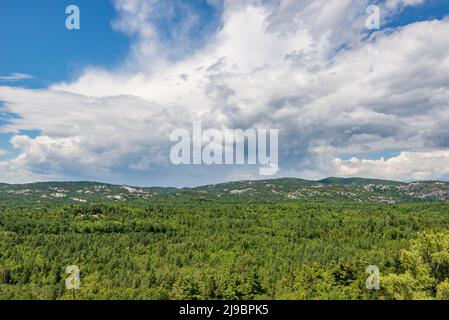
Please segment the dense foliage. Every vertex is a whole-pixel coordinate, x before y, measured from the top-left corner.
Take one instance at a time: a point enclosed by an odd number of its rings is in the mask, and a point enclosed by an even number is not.
[[[76,292],[75,298],[81,299],[394,299],[449,298],[449,203],[394,204],[344,202],[255,204],[209,201],[195,201],[138,201],[119,204],[65,204],[48,201],[33,205],[17,202],[0,202],[0,299],[73,299],[72,293],[65,289],[65,267],[76,264],[81,269],[81,289]],[[365,282],[368,276],[365,270],[371,264],[380,268],[380,290],[367,290]]]

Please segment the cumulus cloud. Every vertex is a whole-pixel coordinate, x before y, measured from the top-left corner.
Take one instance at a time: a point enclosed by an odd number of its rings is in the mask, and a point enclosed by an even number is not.
[[[51,180],[49,181],[62,180],[61,176],[57,176],[53,175],[47,173],[41,174],[37,172],[32,168],[28,167],[22,163],[20,157],[9,161],[0,161],[1,181],[12,183],[28,183]]]
[[[10,143],[21,153],[14,163],[32,172],[55,176],[115,179],[135,174],[140,184],[186,185],[206,183],[246,176],[257,177],[257,168],[231,166],[219,168],[172,167],[168,161],[170,132],[177,128],[190,129],[193,120],[201,120],[205,128],[279,128],[280,175],[292,175],[310,178],[319,178],[329,175],[379,175],[375,168],[387,172],[385,178],[434,177],[447,159],[437,155],[431,161],[416,150],[431,149],[437,154],[444,154],[449,145],[446,124],[449,117],[449,27],[449,19],[419,22],[399,28],[370,33],[364,28],[365,11],[368,1],[290,1],[213,1],[221,16],[219,28],[210,30],[200,46],[189,46],[190,36],[196,32],[199,17],[188,7],[175,8],[165,2],[136,0],[117,0],[115,4],[120,15],[113,27],[136,37],[130,56],[119,70],[107,70],[91,67],[73,82],[54,84],[42,91],[0,86],[0,100],[4,102],[3,111],[19,115],[0,127],[0,131],[17,133]],[[164,39],[159,35],[156,22],[160,6],[169,6],[170,11],[183,10],[187,19],[176,24],[180,33]],[[423,174],[418,165],[405,165],[402,171],[385,169],[397,165],[389,160],[363,160],[363,155],[382,152],[386,150],[403,151],[397,161],[412,163],[415,156],[419,164],[434,166]],[[390,1],[381,3],[391,16],[407,6],[420,5],[423,1]],[[41,134],[35,138],[25,137],[22,130],[37,130]],[[359,158],[353,161],[340,160],[342,154],[358,154]],[[184,52],[182,56],[175,56],[168,47],[170,43],[175,43],[174,51]]]
[[[353,158],[349,160],[342,160],[338,158],[334,160],[335,171],[338,175],[348,177],[367,177],[402,180],[405,181],[428,180],[434,179],[449,178],[449,150],[436,150],[429,152],[403,152],[399,155],[386,160],[382,158],[378,160],[372,160]]]

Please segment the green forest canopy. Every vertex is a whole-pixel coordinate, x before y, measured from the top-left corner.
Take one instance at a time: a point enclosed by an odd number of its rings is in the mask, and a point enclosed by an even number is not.
[[[76,292],[76,299],[435,299],[449,298],[449,205],[444,203],[390,204],[343,202],[258,204],[188,201],[132,202],[120,204],[108,204],[62,205],[49,202],[34,206],[18,203],[0,204],[0,299],[72,299],[72,293],[65,289],[65,267],[76,264],[81,269],[81,289]],[[365,283],[368,276],[364,271],[371,264],[380,268],[380,290],[367,290]]]

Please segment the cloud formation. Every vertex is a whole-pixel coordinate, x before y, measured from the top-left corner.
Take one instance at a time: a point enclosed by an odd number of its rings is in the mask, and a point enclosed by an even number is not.
[[[449,177],[449,151],[436,150],[431,152],[403,152],[399,155],[386,160],[382,158],[378,160],[371,160],[354,158],[344,161],[338,158],[333,161],[335,166],[335,171],[338,175],[345,176],[370,177],[375,176],[379,178],[400,180],[407,181],[414,181],[431,179],[437,177]]]
[[[449,19],[419,22],[395,29],[385,29],[370,33],[365,27],[367,1],[290,1],[210,1],[220,14],[220,25],[207,30],[201,29],[207,36],[197,45],[191,46],[192,34],[198,33],[198,16],[181,0],[181,7],[169,7],[171,11],[181,10],[185,19],[176,23],[172,36],[163,38],[158,32],[160,6],[176,6],[177,1],[168,5],[159,1],[116,0],[115,4],[120,15],[113,27],[136,37],[131,53],[120,69],[112,70],[90,67],[74,82],[54,84],[43,91],[0,86],[0,100],[4,102],[4,111],[18,115],[0,130],[17,134],[10,142],[21,153],[16,159],[0,162],[0,168],[26,168],[19,177],[41,179],[42,175],[122,181],[125,175],[130,183],[158,185],[191,185],[257,176],[257,167],[238,166],[208,167],[174,167],[169,162],[169,133],[176,128],[190,129],[193,120],[201,120],[205,128],[279,128],[280,175],[292,175],[307,178],[320,178],[331,175],[350,176],[359,175],[403,180],[449,178],[443,167],[447,164],[449,105]],[[387,20],[408,6],[423,5],[423,0],[408,1],[388,0],[380,4]],[[401,154],[391,159],[368,160],[372,154],[395,151]],[[37,130],[41,134],[34,139],[23,135],[23,130]],[[343,155],[358,155],[353,160],[342,160]]]

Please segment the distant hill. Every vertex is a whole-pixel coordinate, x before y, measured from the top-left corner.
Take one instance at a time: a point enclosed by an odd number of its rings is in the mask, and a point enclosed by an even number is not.
[[[310,201],[343,201],[392,203],[405,202],[418,202],[449,201],[449,182],[429,181],[406,183],[374,179],[354,178],[329,178],[318,181],[314,181],[292,178],[282,178],[280,179],[249,181],[240,181],[182,189],[157,187],[138,187],[91,182],[46,182],[16,185],[0,184],[0,202],[14,201],[39,203],[46,202],[60,202],[76,204],[99,202],[154,201],[169,201],[174,199],[186,201],[263,202],[295,201],[299,202]]]
[[[372,179],[353,177],[355,178],[341,178],[331,177],[321,180],[317,181],[324,184],[349,185],[366,185],[370,184],[381,185],[404,185],[405,183],[394,181],[386,180]]]

